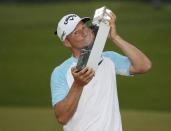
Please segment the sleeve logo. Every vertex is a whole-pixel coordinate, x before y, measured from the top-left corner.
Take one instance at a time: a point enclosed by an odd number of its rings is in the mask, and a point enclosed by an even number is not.
[[[66,34],[66,32],[64,30],[61,36],[61,40],[63,40],[63,38]]]

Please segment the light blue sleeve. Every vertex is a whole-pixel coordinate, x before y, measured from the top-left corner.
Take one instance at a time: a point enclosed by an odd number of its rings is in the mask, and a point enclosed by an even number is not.
[[[55,106],[55,104],[62,100],[67,95],[68,91],[68,86],[66,78],[66,74],[63,69],[59,66],[60,67],[55,68],[53,72],[52,71],[50,86],[51,84],[51,93],[52,101],[52,105]]]
[[[103,56],[110,58],[115,65],[116,73],[117,74],[127,76],[132,76],[130,73],[129,69],[131,65],[131,63],[129,59],[127,58],[129,57],[124,56],[112,51],[105,51],[107,52],[103,52]]]

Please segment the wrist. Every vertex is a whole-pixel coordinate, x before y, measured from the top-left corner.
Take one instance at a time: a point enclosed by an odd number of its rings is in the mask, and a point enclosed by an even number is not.
[[[79,82],[75,81],[73,83],[74,88],[81,90],[83,89],[84,85]]]
[[[117,38],[120,38],[118,34],[117,34],[113,36],[112,37],[112,41],[115,42],[119,39]]]

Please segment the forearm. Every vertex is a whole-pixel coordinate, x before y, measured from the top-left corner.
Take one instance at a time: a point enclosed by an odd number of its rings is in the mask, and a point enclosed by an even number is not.
[[[143,73],[148,70],[149,70],[150,66],[151,68],[151,63],[147,56],[143,53],[137,48],[131,44],[124,40],[118,35],[116,35],[113,39],[112,37],[112,41],[116,44],[115,45],[119,47],[124,54],[130,59],[132,66],[131,65],[132,70],[131,68],[132,73]]]
[[[55,113],[56,117],[61,124],[66,124],[73,115],[75,112],[76,111],[79,100],[82,93],[83,88],[78,84],[75,82],[73,82],[72,86],[67,96],[55,106]]]

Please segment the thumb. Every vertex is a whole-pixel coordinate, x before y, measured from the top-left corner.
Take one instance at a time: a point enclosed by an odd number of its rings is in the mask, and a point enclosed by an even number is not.
[[[76,66],[75,66],[71,68],[71,72],[75,72],[76,70]]]

